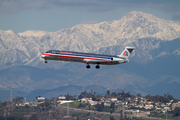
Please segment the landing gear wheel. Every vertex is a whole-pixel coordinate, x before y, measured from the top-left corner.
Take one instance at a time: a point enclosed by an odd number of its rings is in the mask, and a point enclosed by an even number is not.
[[[47,63],[47,60],[45,60],[45,63]]]
[[[90,67],[89,63],[86,67],[88,70]]]
[[[101,67],[98,65],[96,65],[96,69],[99,69]]]

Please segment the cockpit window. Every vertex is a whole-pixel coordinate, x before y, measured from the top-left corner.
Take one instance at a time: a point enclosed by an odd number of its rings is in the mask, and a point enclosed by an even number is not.
[[[45,53],[52,53],[52,51],[50,50]]]

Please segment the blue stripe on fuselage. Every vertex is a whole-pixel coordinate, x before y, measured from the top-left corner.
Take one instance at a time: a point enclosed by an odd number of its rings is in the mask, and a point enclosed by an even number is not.
[[[103,57],[99,56],[91,55],[87,55],[73,54],[65,54],[53,53],[49,53],[52,54],[61,55],[65,55],[70,57],[70,56],[74,57],[72,56],[81,57],[85,57],[89,58],[87,57],[92,58],[97,58],[104,59],[108,59],[108,60],[112,58],[110,57],[105,57],[101,56]]]

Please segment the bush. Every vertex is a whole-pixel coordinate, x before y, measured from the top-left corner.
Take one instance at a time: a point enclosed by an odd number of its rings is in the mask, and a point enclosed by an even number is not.
[[[83,104],[81,102],[77,108],[84,107],[86,107],[86,104]]]
[[[88,111],[87,116],[90,116],[90,112],[89,113]]]
[[[32,114],[29,120],[38,120],[38,118],[36,114]]]
[[[174,110],[174,115],[173,116],[175,117],[180,116],[180,107],[176,107]]]

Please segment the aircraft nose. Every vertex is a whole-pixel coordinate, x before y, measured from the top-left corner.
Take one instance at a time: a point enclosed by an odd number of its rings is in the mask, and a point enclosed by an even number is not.
[[[46,56],[43,54],[40,56],[43,58]]]

